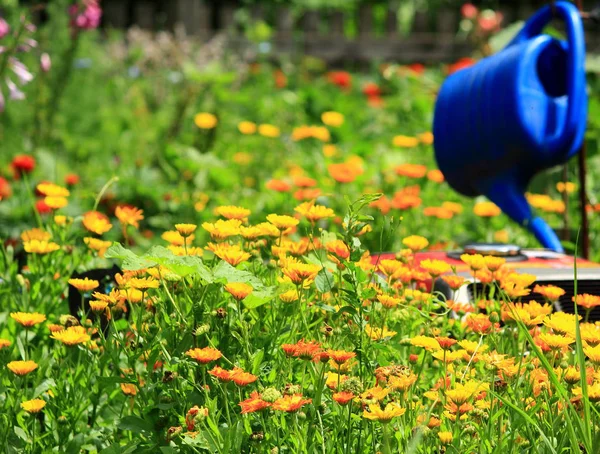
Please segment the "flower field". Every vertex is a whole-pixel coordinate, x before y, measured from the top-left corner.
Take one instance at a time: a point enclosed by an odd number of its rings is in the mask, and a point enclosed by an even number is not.
[[[600,305],[600,296],[576,295],[579,316],[552,311],[564,289],[533,284],[536,277],[507,268],[503,258],[462,255],[463,262],[486,289],[469,305],[431,291],[424,282],[440,279],[457,295],[467,281],[444,261],[415,259],[423,251],[455,249],[467,241],[494,241],[535,247],[535,240],[483,198],[471,200],[454,193],[435,164],[431,126],[436,93],[445,76],[473,61],[438,67],[383,65],[360,71],[334,71],[309,58],[274,66],[265,59],[248,64],[212,43],[200,49],[167,35],[154,39],[137,30],[128,33],[128,47],[120,34],[100,41],[93,31],[94,10],[69,14],[82,34],[56,43],[26,22],[4,35],[0,17],[0,41],[14,59],[0,57],[0,73],[21,75],[22,86],[3,85],[0,133],[0,451],[8,453],[84,452],[95,453],[377,453],[598,452],[600,428],[600,323],[589,322],[590,311]],[[566,182],[560,169],[534,180],[528,199],[556,230],[579,225],[574,165]],[[592,246],[600,240],[597,124],[591,114],[588,137],[591,193],[588,205]],[[21,39],[35,39],[41,44],[21,52]],[[577,232],[571,232],[564,245],[574,251]],[[532,293],[546,302],[523,302]],[[590,97],[590,110],[599,109],[597,98]],[[377,253],[392,251],[395,258],[379,258]]]

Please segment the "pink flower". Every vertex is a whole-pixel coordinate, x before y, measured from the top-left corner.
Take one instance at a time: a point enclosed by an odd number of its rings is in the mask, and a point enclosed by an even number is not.
[[[10,27],[9,25],[4,19],[0,18],[0,39],[4,38],[10,31]]]
[[[71,27],[78,29],[95,29],[99,27],[102,14],[102,10],[97,0],[84,0],[83,5],[80,6],[76,5],[72,5],[69,9],[69,14],[71,17]]]
[[[43,53],[40,58],[40,66],[43,72],[48,72],[51,68],[51,59],[48,53]]]
[[[465,3],[461,8],[461,14],[463,18],[473,20],[471,19],[475,19],[478,14],[478,11],[477,7],[470,3]]]

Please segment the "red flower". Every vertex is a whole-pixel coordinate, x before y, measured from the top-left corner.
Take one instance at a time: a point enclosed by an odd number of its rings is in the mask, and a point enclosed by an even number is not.
[[[414,74],[419,75],[423,74],[425,70],[425,66],[423,64],[417,63],[412,63],[414,64],[407,65],[406,68]]]
[[[35,205],[36,209],[37,212],[41,214],[47,214],[52,212],[52,209],[47,205],[43,199],[37,201]]]
[[[11,196],[12,195],[12,191],[11,187],[9,183],[5,178],[1,177],[0,178],[0,198],[7,198]]]
[[[65,177],[65,184],[68,186],[73,186],[79,183],[80,182],[80,178],[77,174],[71,173]]]
[[[381,94],[381,90],[377,84],[373,82],[369,82],[364,85],[362,90],[364,94],[368,97],[376,96],[380,96]]]
[[[351,87],[352,80],[351,76],[348,72],[342,71],[333,71],[328,73],[327,78],[330,82],[342,88],[346,89]]]
[[[449,75],[454,73],[462,69],[467,68],[471,66],[476,63],[476,60],[472,58],[466,57],[460,59],[456,62],[447,66],[447,74]]]
[[[276,87],[282,89],[280,88],[285,88],[287,85],[287,77],[284,72],[278,69],[276,70],[275,70],[273,74]]]
[[[31,173],[35,168],[36,164],[35,157],[28,155],[18,155],[14,157],[11,166],[17,175],[21,175],[25,173]]]
[[[470,19],[475,19],[478,14],[478,11],[477,7],[470,3],[465,3],[461,8],[461,14],[463,18]]]

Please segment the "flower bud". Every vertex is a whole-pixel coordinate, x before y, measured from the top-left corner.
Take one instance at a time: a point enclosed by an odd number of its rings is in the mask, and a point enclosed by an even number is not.
[[[4,38],[10,31],[10,27],[9,25],[4,19],[0,18],[0,39]]]
[[[266,402],[272,403],[274,402],[282,396],[281,392],[276,389],[277,388],[270,387],[265,389],[264,389],[262,393],[261,394],[261,398]]]
[[[40,58],[40,66],[41,70],[45,73],[49,72],[51,68],[51,59],[48,53],[43,53]]]

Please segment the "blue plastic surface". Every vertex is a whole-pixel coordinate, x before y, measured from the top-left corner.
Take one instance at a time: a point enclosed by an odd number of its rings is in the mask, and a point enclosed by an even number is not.
[[[540,33],[553,17],[550,6],[543,7],[527,21],[523,28],[503,50],[449,76],[441,87],[436,104],[433,129],[435,154],[438,165],[449,184],[460,193],[469,196],[485,195],[514,220],[534,233],[543,246],[561,252],[562,247],[554,232],[541,218],[535,217],[524,193],[533,176],[540,171],[564,163],[580,149],[584,137],[587,115],[587,100],[585,74],[585,46],[582,22],[577,8],[569,2],[558,0],[555,4],[557,14],[565,22],[568,41],[562,41]]]

